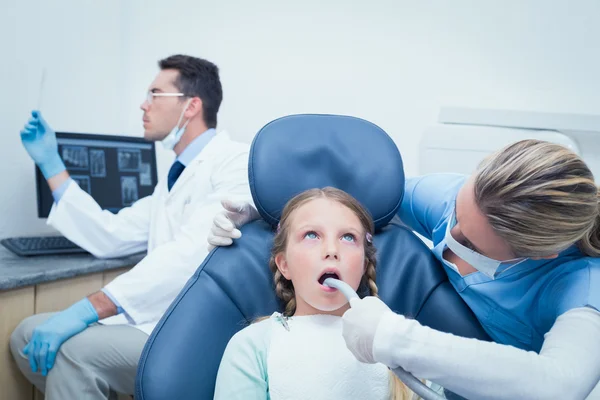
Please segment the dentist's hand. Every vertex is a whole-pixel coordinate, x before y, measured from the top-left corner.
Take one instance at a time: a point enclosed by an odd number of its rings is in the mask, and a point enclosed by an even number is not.
[[[46,179],[50,178],[65,170],[65,166],[59,155],[56,135],[54,131],[43,118],[39,111],[32,111],[32,116],[24,127],[20,133],[22,143],[32,159],[39,167]]]
[[[391,311],[387,305],[377,297],[368,296],[362,299],[355,298],[350,300],[350,304],[351,308],[345,312],[342,319],[343,325],[343,336],[347,347],[360,362],[367,363],[376,363],[373,352],[373,346],[377,329],[380,322],[384,314]]]
[[[260,215],[254,206],[249,203],[244,203],[227,200],[223,200],[222,205],[224,209],[214,217],[212,228],[208,236],[209,251],[218,246],[228,246],[232,244],[233,240],[241,237],[241,233],[238,228],[252,221],[260,218]]]
[[[34,329],[32,337],[28,344],[23,348],[23,353],[28,356],[29,361],[32,372],[41,372],[43,376],[46,376],[49,370],[53,367],[57,353],[61,345],[68,339],[84,330],[91,324],[98,321],[99,317],[94,307],[88,299],[84,298],[67,309],[53,316],[45,322]]]

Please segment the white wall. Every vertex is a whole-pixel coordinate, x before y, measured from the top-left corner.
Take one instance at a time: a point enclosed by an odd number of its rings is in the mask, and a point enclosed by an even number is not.
[[[600,33],[600,25],[593,17],[600,14],[600,4],[596,1],[521,1],[485,2],[474,0],[450,1],[381,1],[361,2],[308,0],[303,2],[261,1],[232,1],[214,2],[183,0],[168,2],[138,0],[128,3],[131,38],[128,65],[134,99],[130,98],[128,110],[133,110],[154,71],[156,59],[175,52],[186,52],[211,59],[221,67],[225,98],[220,115],[220,127],[228,130],[237,138],[249,141],[258,129],[273,118],[292,113],[311,112],[348,114],[362,117],[377,123],[393,137],[402,151],[408,175],[416,173],[418,143],[424,126],[435,121],[440,104],[545,111],[596,113],[600,98],[600,82],[597,78],[600,56],[595,50]],[[138,125],[139,115],[130,113],[129,130]]]
[[[2,141],[0,148],[0,188],[0,237],[50,232],[44,221],[37,218],[37,212],[33,163],[20,143],[19,132],[27,120],[31,109],[38,107],[42,70],[47,69],[41,111],[54,129],[78,132],[101,133],[121,133],[128,114],[124,112],[122,93],[127,84],[123,81],[122,32],[121,9],[119,0],[85,1],[0,0],[0,52],[2,72],[0,76],[0,125]]]
[[[42,59],[49,69],[44,105],[49,120],[57,129],[141,135],[139,103],[157,71],[156,60],[178,52],[202,56],[220,65],[225,99],[219,117],[219,127],[228,130],[236,138],[249,142],[260,127],[274,118],[293,113],[311,112],[356,115],[378,124],[392,136],[400,148],[408,175],[416,174],[419,139],[425,126],[435,121],[440,105],[585,113],[597,114],[600,101],[600,55],[598,51],[600,3],[594,0],[479,1],[475,0],[433,1],[384,0],[360,1],[327,1],[235,0],[211,1],[195,0],[61,1],[61,12],[43,2],[10,0],[7,14],[0,10],[2,56],[11,69],[0,102],[8,115],[0,120],[5,139],[0,155],[4,167],[14,166],[14,175],[0,177],[2,186],[15,189],[0,196],[0,236],[40,231],[42,224],[36,220],[32,167],[18,141],[18,132],[36,101]],[[160,169],[168,168],[169,157],[161,152]],[[30,22],[32,3],[37,7]]]

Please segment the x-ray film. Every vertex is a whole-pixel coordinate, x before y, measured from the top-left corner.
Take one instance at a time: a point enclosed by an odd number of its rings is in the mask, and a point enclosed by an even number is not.
[[[141,151],[134,149],[118,149],[118,163],[119,171],[124,172],[138,172],[140,168],[141,160]]]
[[[123,206],[129,206],[139,199],[138,192],[138,188],[137,177],[131,176],[121,176],[121,189]]]
[[[102,178],[106,177],[106,159],[104,150],[94,149],[89,150],[90,156],[90,173],[91,177],[98,177]]]
[[[91,183],[90,178],[89,176],[81,175],[71,175],[71,179],[73,179],[78,184],[80,188],[86,192],[91,195]]]
[[[87,147],[79,146],[62,146],[62,158],[65,165],[68,170],[88,170],[89,166],[88,151]]]

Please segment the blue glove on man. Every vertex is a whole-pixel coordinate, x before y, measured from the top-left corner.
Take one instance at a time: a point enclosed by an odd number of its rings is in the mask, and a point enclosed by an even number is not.
[[[46,180],[65,170],[66,168],[58,152],[58,146],[55,132],[42,117],[40,111],[32,111],[32,116],[24,127],[20,133],[22,143],[30,156],[39,167]]]
[[[23,350],[23,353],[28,356],[29,361],[32,372],[38,372],[38,367],[43,376],[46,376],[49,370],[53,367],[57,353],[61,345],[68,339],[84,330],[91,324],[98,321],[99,317],[94,307],[88,299],[85,298],[65,310],[53,316],[46,321],[35,328],[30,341]]]

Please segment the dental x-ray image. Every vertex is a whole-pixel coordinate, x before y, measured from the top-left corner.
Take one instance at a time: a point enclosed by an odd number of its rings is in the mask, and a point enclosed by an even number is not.
[[[69,170],[87,170],[89,166],[88,151],[87,147],[77,146],[62,146],[62,158],[66,168]]]
[[[104,150],[92,149],[90,152],[90,162],[91,166],[90,167],[91,177],[102,177],[100,178],[106,177],[106,163],[105,152]]]
[[[149,163],[142,163],[140,166],[139,178],[140,180],[140,186],[152,186],[152,180],[151,167]]]
[[[89,176],[81,175],[71,175],[71,179],[72,179],[77,183],[80,188],[86,192],[91,195],[91,183],[90,178]]]
[[[138,172],[140,167],[141,159],[141,151],[134,149],[118,149],[118,163],[119,171],[126,172]]]
[[[129,176],[122,176],[121,179],[121,189],[123,206],[128,206],[132,204],[138,200],[138,190],[137,177]]]

